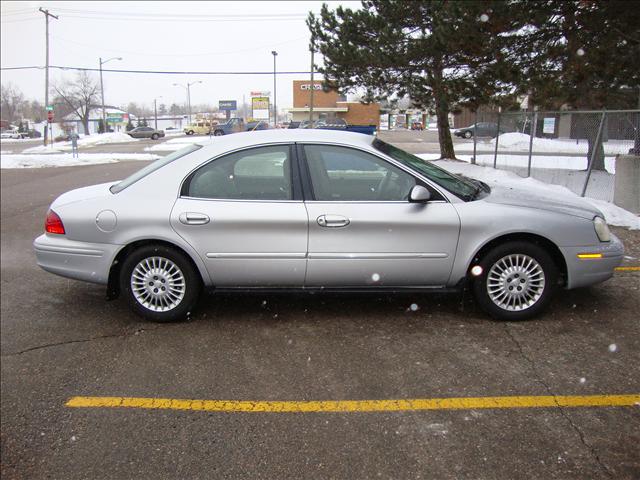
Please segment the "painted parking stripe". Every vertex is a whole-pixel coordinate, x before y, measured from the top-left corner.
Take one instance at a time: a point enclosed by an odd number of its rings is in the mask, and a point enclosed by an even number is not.
[[[640,394],[561,396],[520,396],[414,399],[378,400],[308,401],[247,401],[225,400],[196,400],[157,398],[115,397],[95,397],[75,396],[67,401],[66,406],[76,408],[123,408],[202,411],[217,412],[305,413],[316,412],[378,412],[436,410],[495,409],[521,408],[596,407],[624,407],[640,405]]]
[[[640,266],[623,266],[619,267],[616,267],[615,270],[618,271],[640,271]]]

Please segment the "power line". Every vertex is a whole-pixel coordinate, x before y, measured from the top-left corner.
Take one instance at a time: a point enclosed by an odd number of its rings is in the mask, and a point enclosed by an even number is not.
[[[118,73],[145,74],[185,75],[273,75],[273,70],[269,71],[164,71],[142,70],[110,69],[103,69],[103,72]],[[99,68],[92,68],[65,66],[61,66],[49,65],[49,68],[64,70],[70,70],[94,72],[98,72]],[[17,67],[0,67],[0,70],[23,70],[36,69],[40,70],[46,68],[42,66],[21,66]],[[295,75],[310,74],[310,71],[277,71],[277,75]]]
[[[124,50],[106,48],[105,51],[128,54],[127,55],[167,57],[185,57],[212,56],[227,55],[259,50],[265,50],[264,45],[259,47],[253,47],[239,50],[223,52],[190,53],[169,54],[142,52],[135,52]],[[85,44],[71,40],[55,35],[50,35],[55,39],[59,40],[63,42],[93,50],[101,47]],[[278,46],[303,40],[309,38],[306,36],[268,45]]]

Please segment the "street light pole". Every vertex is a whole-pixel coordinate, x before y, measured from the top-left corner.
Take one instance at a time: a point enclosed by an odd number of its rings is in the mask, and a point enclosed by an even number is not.
[[[277,119],[278,113],[277,115],[276,86],[276,61],[277,53],[275,50],[271,52],[273,56],[274,67],[273,74],[273,83],[274,95],[273,108],[274,128],[278,127],[277,126],[278,118]]]
[[[203,82],[201,81],[194,81],[196,82],[187,83],[186,86],[181,84],[174,83],[173,86],[179,86],[186,89],[187,93],[187,98],[188,118],[189,124],[191,124],[191,112],[190,91],[190,86],[197,84],[201,84]]]
[[[108,130],[106,122],[105,103],[104,99],[103,76],[102,65],[112,60],[122,60],[122,57],[115,57],[102,61],[101,57],[99,58],[100,74],[101,98],[102,105],[102,109],[103,133],[107,133]],[[85,135],[89,134],[89,132],[85,132]]]
[[[163,96],[158,97],[154,98],[154,107],[155,125],[155,129],[158,130],[158,126],[157,109],[157,99],[163,98]]]

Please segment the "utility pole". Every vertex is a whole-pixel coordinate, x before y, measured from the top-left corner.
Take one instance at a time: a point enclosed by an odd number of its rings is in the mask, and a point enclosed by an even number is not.
[[[310,127],[313,123],[314,89],[314,50],[312,45],[311,50],[311,75],[310,73],[311,79],[310,92],[309,113],[309,117]]]
[[[277,55],[278,55],[276,51],[272,51],[273,58],[274,64],[273,78],[274,86],[273,85],[274,91],[273,111],[274,125],[274,129],[275,127],[276,129],[278,120],[277,116],[277,111],[276,90],[276,59]]]
[[[104,97],[103,78],[102,65],[112,60],[122,60],[122,57],[115,57],[102,61],[101,56],[99,59],[100,81],[101,91],[102,111],[103,133],[107,133],[108,130],[106,122],[105,104]],[[89,134],[89,132],[85,132],[85,134]]]
[[[157,99],[162,98],[163,98],[161,95],[160,97],[154,98],[154,107],[155,125],[155,130],[158,130],[158,123],[157,112]]]
[[[46,26],[46,57],[45,80],[45,108],[49,106],[49,41],[49,16],[59,20],[59,17],[52,14],[47,10],[46,10],[41,7],[40,6],[39,11],[45,14]],[[46,147],[48,140],[48,128],[45,128],[44,134],[43,136],[44,144]],[[48,124],[47,127],[50,128]]]

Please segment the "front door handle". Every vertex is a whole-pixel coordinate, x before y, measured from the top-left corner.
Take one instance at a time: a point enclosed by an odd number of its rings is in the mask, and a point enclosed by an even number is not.
[[[338,215],[333,215],[329,214],[327,215],[322,215],[317,218],[317,223],[322,227],[336,228],[337,227],[344,227],[350,224],[350,220],[346,217]]]
[[[209,223],[210,219],[206,214],[199,213],[195,212],[184,212],[180,214],[179,219],[180,222],[186,225],[203,225]]]

